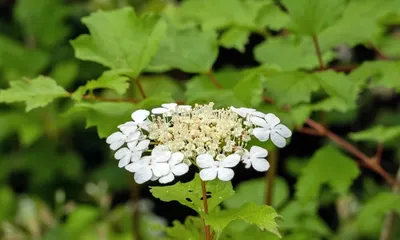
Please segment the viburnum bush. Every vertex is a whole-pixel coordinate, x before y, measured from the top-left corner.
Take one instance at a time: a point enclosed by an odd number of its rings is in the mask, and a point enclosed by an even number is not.
[[[400,211],[400,113],[400,0],[218,0],[152,1],[108,0],[69,1],[55,0],[0,1],[10,13],[0,17],[0,136],[2,142],[0,162],[0,235],[6,239],[171,239],[175,240],[220,239],[396,239],[400,234],[400,221],[395,221]],[[87,131],[82,130],[82,122],[86,124]]]

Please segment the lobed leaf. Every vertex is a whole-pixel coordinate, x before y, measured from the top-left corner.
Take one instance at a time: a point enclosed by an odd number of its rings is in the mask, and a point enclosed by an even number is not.
[[[373,142],[382,143],[382,144],[396,139],[400,137],[400,126],[385,126],[379,125],[373,127],[369,129],[363,130],[364,131],[350,133],[349,136],[352,140],[357,141],[366,141]]]

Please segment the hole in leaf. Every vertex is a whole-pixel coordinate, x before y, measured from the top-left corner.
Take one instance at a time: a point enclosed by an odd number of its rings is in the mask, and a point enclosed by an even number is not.
[[[191,202],[193,201],[189,198],[187,198],[185,199],[189,202]]]

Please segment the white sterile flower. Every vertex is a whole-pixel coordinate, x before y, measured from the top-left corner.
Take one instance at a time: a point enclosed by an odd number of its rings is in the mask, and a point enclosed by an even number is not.
[[[141,184],[151,179],[155,180],[154,176],[155,177],[160,177],[168,174],[170,170],[170,165],[166,162],[171,158],[171,153],[167,147],[162,145],[160,145],[155,147],[152,151],[151,156],[147,156],[143,157],[139,160],[132,163],[126,166],[125,169],[131,172],[134,172],[134,178],[137,183]]]
[[[176,152],[172,154],[170,159],[169,160],[170,170],[168,174],[159,178],[159,182],[165,184],[173,181],[175,177],[173,176],[179,176],[183,175],[188,172],[189,168],[188,164],[183,163],[184,155],[184,154],[180,152]]]
[[[245,165],[245,168],[250,168],[251,166],[256,170],[260,172],[263,172],[268,170],[270,166],[270,165],[266,159],[268,152],[267,150],[257,146],[252,146],[249,153],[246,149],[242,157],[242,159]]]
[[[257,109],[249,108],[243,108],[245,107],[236,108],[232,106],[229,108],[240,116],[244,118],[251,116],[264,117],[265,114],[256,110]]]
[[[267,113],[264,118],[256,117],[251,117],[250,119],[253,124],[260,127],[253,129],[253,135],[262,142],[267,141],[271,137],[272,142],[279,148],[283,148],[286,144],[285,138],[289,138],[292,134],[291,130],[284,125],[280,124],[280,119],[271,113]]]
[[[191,108],[191,106],[187,105],[179,105],[176,103],[168,103],[160,105],[163,107],[161,107],[152,109],[152,113],[155,114],[164,114],[164,113],[168,116],[170,116],[172,113],[173,112],[177,110],[190,110]]]
[[[129,164],[131,162],[132,162],[136,161],[140,159],[144,150],[147,149],[150,142],[149,140],[144,140],[142,141],[136,141],[127,143],[128,147],[129,148],[122,148],[117,151],[114,156],[118,161],[119,159],[118,167],[122,168]]]
[[[141,133],[137,131],[133,132],[126,132],[128,133],[120,132],[116,132],[112,134],[106,139],[106,143],[110,144],[110,148],[113,150],[117,150],[119,148],[126,142],[131,142],[139,139],[141,134]]]
[[[200,178],[204,181],[214,180],[217,176],[221,181],[229,181],[234,177],[234,172],[231,168],[236,166],[240,160],[240,156],[237,154],[233,154],[226,157],[221,161],[215,161],[210,154],[202,154],[197,157],[196,162],[198,166],[203,169],[200,172]]]
[[[150,112],[149,111],[140,109],[132,113],[131,117],[133,120],[133,122],[127,122],[131,125],[135,124],[139,127],[137,128],[141,128],[147,131],[148,131],[148,126],[149,122],[147,119],[150,114]],[[125,124],[127,124],[126,122]]]

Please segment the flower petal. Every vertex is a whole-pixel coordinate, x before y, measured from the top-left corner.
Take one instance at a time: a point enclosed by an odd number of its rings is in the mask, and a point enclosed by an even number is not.
[[[251,115],[254,116],[262,118],[266,117],[265,116],[265,114],[261,112],[257,111],[253,112],[252,111]]]
[[[269,128],[269,124],[263,119],[259,117],[250,117],[250,121],[255,125],[260,126],[264,128]]]
[[[107,136],[106,143],[111,144],[114,142],[121,140],[124,140],[125,139],[125,135],[122,133],[120,132],[116,132],[112,134],[108,137]]]
[[[265,149],[258,146],[252,146],[250,150],[250,155],[253,157],[263,158],[267,157],[268,153],[269,152]]]
[[[291,137],[292,133],[290,129],[289,128],[282,124],[278,124],[278,125],[274,127],[274,130],[280,134],[282,136],[286,138],[287,138]]]
[[[237,113],[240,117],[244,117],[243,118],[247,116],[247,113],[240,108],[236,108],[232,106],[230,108],[233,112]]]
[[[141,134],[139,131],[135,131],[135,132],[130,133],[127,138],[126,141],[128,142],[135,141],[139,139]]]
[[[142,151],[134,151],[132,152],[131,153],[131,162],[134,162],[140,160],[142,155]]]
[[[262,158],[254,158],[250,160],[252,161],[251,162],[253,167],[256,171],[263,172],[268,170],[270,166],[269,162],[266,159]]]
[[[215,165],[215,163],[213,157],[209,154],[201,154],[197,156],[196,161],[197,165],[201,168],[207,168],[214,167]]]
[[[170,167],[168,163],[156,163],[151,166],[154,175],[158,177],[164,176],[165,175],[169,173],[170,169]]]
[[[179,105],[176,103],[167,103],[160,105],[164,108],[171,110],[175,110],[175,108]]]
[[[149,180],[154,181],[155,181],[159,179],[159,177],[158,177],[153,174],[152,178]]]
[[[135,148],[136,151],[142,151],[148,148],[149,144],[150,144],[150,140],[143,140],[139,142]]]
[[[213,168],[206,168],[201,170],[199,174],[201,179],[204,181],[209,181],[215,179],[217,176],[218,169],[215,167],[211,167]]]
[[[253,135],[259,140],[263,142],[267,141],[269,138],[270,132],[271,131],[265,128],[256,128],[254,129],[253,130]]]
[[[236,154],[232,154],[228,156],[223,160],[221,161],[220,166],[225,167],[231,167],[229,168],[236,166],[240,161],[240,155]]]
[[[271,133],[271,140],[277,147],[282,148],[286,145],[286,141],[285,138],[278,134],[277,132],[273,131]]]
[[[159,178],[159,182],[163,184],[165,184],[173,181],[174,179],[174,175],[171,173],[168,174]]]
[[[128,148],[132,151],[134,151],[138,143],[138,141],[136,140],[134,141],[130,141],[132,142],[127,143]]]
[[[131,118],[132,116],[132,118],[135,122],[135,123],[139,124],[143,122],[150,114],[150,112],[149,111],[140,109],[141,110],[138,110],[132,113]]]
[[[126,167],[125,165],[125,169],[130,172],[137,172],[141,169],[149,166],[149,163],[151,158],[147,156],[137,161],[127,165]]]
[[[130,159],[131,159],[129,155],[127,155],[122,158],[121,159],[118,163],[118,167],[121,168],[125,167],[126,166],[130,163]]]
[[[189,110],[193,109],[192,108],[192,106],[188,105],[178,105],[178,110],[184,111]]]
[[[265,119],[268,124],[272,127],[273,127],[280,123],[280,119],[275,115],[271,113],[269,113],[265,115]]]
[[[122,146],[125,142],[126,141],[121,140],[117,140],[119,141],[116,141],[110,144],[110,149],[115,150],[116,150]]]
[[[152,150],[151,156],[154,162],[165,162],[169,160],[171,156],[171,152],[170,152],[168,147],[161,145],[157,146]]]
[[[180,152],[176,152],[172,154],[170,159],[169,160],[170,165],[173,166],[183,161],[184,155],[184,154]]]
[[[118,160],[123,158],[124,156],[129,155],[130,155],[131,151],[127,148],[123,148],[119,149],[118,151],[116,151],[114,155],[115,159],[117,159]]]
[[[223,181],[230,181],[234,176],[234,171],[232,169],[228,168],[218,168],[218,178]]]
[[[172,168],[172,173],[177,176],[179,176],[183,175],[188,172],[189,168],[190,167],[186,164],[184,163],[180,163],[176,165]]]
[[[146,167],[147,168],[143,168],[139,171],[134,174],[134,178],[137,183],[140,184],[145,183],[143,182],[149,181],[152,177],[152,173],[151,169]]]
[[[171,110],[164,108],[160,108],[160,107],[158,108],[153,108],[151,112],[154,114],[162,114],[167,112]]]
[[[138,128],[136,123],[132,121],[128,121],[130,122],[127,122],[118,126],[118,127],[121,131],[122,132],[126,135],[130,135],[129,134],[136,131],[137,129]]]

